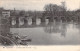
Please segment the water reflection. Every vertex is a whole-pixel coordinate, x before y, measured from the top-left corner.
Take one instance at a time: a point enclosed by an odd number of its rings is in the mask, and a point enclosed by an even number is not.
[[[63,23],[65,24],[62,24],[61,29],[61,36],[64,36],[65,38],[67,29],[67,23]]]
[[[79,23],[75,23],[71,22],[70,23],[66,22],[62,23],[64,22],[59,22],[53,21],[55,22],[51,22],[47,24],[45,24],[43,23],[37,26],[37,25],[32,26],[34,25],[32,25],[28,27],[24,28],[12,28],[9,30],[13,33],[19,33],[20,35],[24,35],[29,36],[27,37],[32,39],[32,41],[28,44],[33,45],[75,45],[80,44],[80,24]]]
[[[79,30],[79,34],[80,32],[80,23],[77,23],[73,25]]]
[[[67,23],[57,22],[52,22],[50,23],[44,27],[44,31],[47,33],[54,34],[52,33],[56,34],[54,33],[60,33],[62,37],[63,35],[65,38],[67,26]]]

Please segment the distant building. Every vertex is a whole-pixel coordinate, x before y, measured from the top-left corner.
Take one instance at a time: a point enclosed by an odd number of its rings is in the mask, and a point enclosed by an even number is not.
[[[2,15],[5,19],[6,18],[10,17],[10,10],[4,10],[2,11]]]

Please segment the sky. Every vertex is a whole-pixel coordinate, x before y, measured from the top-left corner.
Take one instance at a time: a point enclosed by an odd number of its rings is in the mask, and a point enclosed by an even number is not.
[[[32,10],[43,11],[44,10],[44,6],[47,4],[51,4],[50,3],[54,4],[61,5],[61,2],[63,1],[67,2],[66,3],[67,10],[75,10],[80,8],[80,0],[4,0],[0,0],[0,7],[2,7],[6,9],[14,9],[15,8],[17,10]]]

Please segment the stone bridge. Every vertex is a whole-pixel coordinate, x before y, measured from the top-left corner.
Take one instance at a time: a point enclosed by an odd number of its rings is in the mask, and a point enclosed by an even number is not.
[[[31,17],[10,17],[9,22],[10,20],[10,26],[13,27],[19,27],[23,25],[23,27],[27,26],[38,25],[45,25],[55,21],[60,21],[58,22],[62,21],[66,21],[65,17],[63,16],[56,16],[52,17],[39,17],[35,18]]]

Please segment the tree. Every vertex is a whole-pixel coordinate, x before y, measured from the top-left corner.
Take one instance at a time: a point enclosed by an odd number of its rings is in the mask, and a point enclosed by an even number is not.
[[[24,16],[25,15],[25,11],[20,11],[19,14],[19,16]]]
[[[45,5],[44,10],[48,13],[50,13],[50,15],[57,11],[57,5],[53,4],[47,4],[49,5]]]
[[[50,13],[51,14],[55,14],[57,12],[64,11],[64,9],[66,9],[61,6],[59,6],[55,4],[49,4],[45,5],[44,9],[45,11]]]
[[[65,16],[66,14],[66,9],[64,7],[56,5],[57,4],[47,4],[47,6],[46,4],[44,8],[45,14],[44,16],[49,18],[50,22],[52,22],[55,16],[57,16],[56,19],[57,21],[60,16]]]

